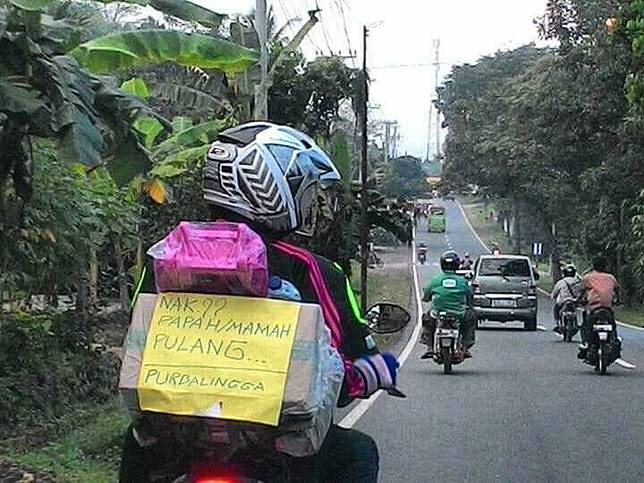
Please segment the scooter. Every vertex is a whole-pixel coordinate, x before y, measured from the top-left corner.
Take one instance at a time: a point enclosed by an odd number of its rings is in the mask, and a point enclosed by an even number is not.
[[[573,337],[578,331],[576,304],[572,301],[566,301],[561,308],[558,315],[559,332],[562,335],[565,342],[572,342]]]
[[[426,252],[422,251],[418,253],[418,260],[423,266],[426,262]]]
[[[595,372],[600,375],[605,375],[608,367],[620,357],[621,347],[621,340],[617,337],[616,330],[616,326],[611,308],[600,308],[586,316],[592,318],[591,331],[587,342],[588,346],[584,362],[595,367]]]
[[[438,364],[443,365],[444,373],[449,375],[452,371],[452,366],[463,362],[464,358],[464,348],[459,328],[459,323],[458,318],[454,315],[442,311],[438,313],[434,339],[434,361]]]

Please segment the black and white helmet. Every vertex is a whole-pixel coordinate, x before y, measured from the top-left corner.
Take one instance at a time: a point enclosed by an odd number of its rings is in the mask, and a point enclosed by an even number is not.
[[[223,131],[212,145],[205,159],[203,190],[205,199],[211,203],[236,213],[274,232],[283,233],[294,231],[309,236],[313,234],[317,213],[317,187],[340,180],[340,174],[329,157],[311,138],[292,128],[265,122],[252,122]]]

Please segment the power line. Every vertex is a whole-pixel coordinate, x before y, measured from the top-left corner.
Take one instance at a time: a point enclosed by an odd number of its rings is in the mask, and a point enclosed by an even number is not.
[[[354,52],[352,47],[347,25],[347,21],[344,9],[342,3],[338,0],[334,0],[335,5],[340,14],[342,21],[342,27],[347,41],[347,45],[349,50],[348,54],[353,56]],[[352,58],[352,63],[354,68],[356,68],[356,63],[354,58]]]
[[[322,11],[320,15],[321,17],[321,21],[320,21],[322,28],[322,30],[327,47],[331,56],[333,56],[333,50],[330,44],[325,23],[325,21],[326,15]],[[317,2],[316,1],[316,8],[320,9],[319,8],[319,6]]]
[[[430,63],[426,63],[404,64],[396,64],[377,66],[371,66],[370,68],[371,70],[380,69],[385,69],[408,68],[418,68],[433,67],[437,64],[434,62]],[[456,64],[451,62],[439,62],[438,64],[442,66],[451,66]]]

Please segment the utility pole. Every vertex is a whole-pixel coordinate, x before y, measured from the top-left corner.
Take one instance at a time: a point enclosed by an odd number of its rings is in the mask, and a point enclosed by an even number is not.
[[[261,71],[259,84],[255,85],[255,95],[254,120],[266,120],[268,117],[268,91],[269,87],[268,70],[268,37],[267,0],[256,0],[256,16],[255,23],[260,45],[260,67]]]
[[[393,141],[392,152],[392,157],[393,159],[397,158],[397,144],[400,138],[400,136],[398,133],[398,124],[396,120],[393,125],[393,133],[392,137]]]
[[[434,39],[433,44],[435,56],[434,65],[435,82],[434,84],[435,88],[436,96],[438,96],[437,90],[439,85],[440,67],[440,39]],[[435,108],[436,112],[436,155],[439,162],[441,161],[441,148],[440,137],[441,129],[440,116],[440,112],[438,108]]]
[[[368,247],[369,229],[370,227],[367,214],[368,208],[368,145],[367,132],[368,100],[369,96],[368,87],[367,60],[367,42],[368,30],[365,24],[363,27],[363,59],[362,74],[363,80],[363,96],[361,108],[362,112],[361,119],[361,145],[362,149],[361,170],[361,225],[360,229],[361,241],[361,281],[360,285],[361,305],[363,313],[366,313],[367,308],[367,289]]]
[[[427,135],[426,158],[427,162],[431,162],[431,144],[432,130],[433,110],[432,112],[433,105],[430,98],[430,103],[428,117]]]
[[[391,158],[392,148],[391,150],[393,140],[392,131],[397,123],[397,121],[391,121],[385,120],[380,123],[384,126],[383,147],[383,161],[386,162]]]
[[[256,0],[256,14],[255,27],[258,34],[260,45],[260,63],[261,75],[259,83],[255,85],[254,106],[253,118],[256,120],[268,120],[268,92],[272,84],[272,80],[276,70],[280,65],[286,56],[298,49],[302,41],[310,31],[319,21],[317,17],[319,9],[309,10],[309,18],[285,47],[280,52],[276,58],[269,67],[268,42],[268,22],[266,0]]]

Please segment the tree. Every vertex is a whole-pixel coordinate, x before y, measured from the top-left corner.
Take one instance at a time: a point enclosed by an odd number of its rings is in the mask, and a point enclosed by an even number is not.
[[[641,161],[644,145],[636,125],[628,118],[629,108],[623,89],[631,64],[630,45],[626,36],[606,28],[606,20],[619,16],[619,2],[606,0],[583,1],[563,0],[550,2],[548,13],[539,23],[543,36],[560,40],[560,47],[554,52],[526,47],[483,59],[477,65],[456,67],[439,94],[439,105],[450,128],[446,148],[445,173],[448,182],[475,183],[489,198],[507,201],[516,220],[523,219],[522,228],[529,226],[545,237],[552,254],[554,272],[560,255],[574,258],[582,262],[599,252],[607,254],[630,299],[644,289],[631,270],[639,258],[635,247],[633,218],[638,206],[637,197],[644,174]],[[515,241],[519,250],[522,229]]]

